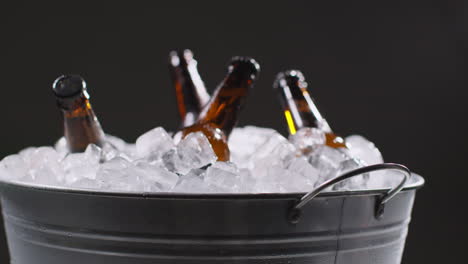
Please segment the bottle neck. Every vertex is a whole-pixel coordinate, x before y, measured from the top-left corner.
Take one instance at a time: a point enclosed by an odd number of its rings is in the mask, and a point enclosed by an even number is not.
[[[196,66],[196,62],[192,61],[186,65],[182,65],[172,68],[173,84],[174,82],[179,113],[181,117],[183,126],[185,127],[193,124],[202,110],[203,106],[207,104],[210,98],[198,72]]]
[[[281,87],[282,90],[280,94],[280,100],[286,120],[290,134],[295,134],[300,129],[304,127],[309,127],[318,128],[327,133],[331,133],[332,132],[327,122],[323,117],[316,106],[307,90],[296,88],[293,93],[289,87]]]
[[[200,107],[200,113],[203,106],[204,106],[208,103],[210,99],[210,95],[208,93],[199,73],[197,69],[197,62],[195,61],[191,61],[187,66],[187,71],[190,78],[191,83],[195,92],[196,97],[198,100]]]
[[[212,123],[206,123],[198,124],[198,123],[191,126],[184,128],[183,133],[183,137],[184,137],[191,133],[196,132],[202,132],[206,136],[212,147],[217,157],[217,161],[230,161],[230,153],[225,133],[218,128]]]
[[[212,98],[205,109],[200,115],[199,121],[203,123],[210,123],[224,132],[226,137],[228,137],[237,123],[239,113],[244,104],[247,94],[253,83],[252,80],[240,80],[228,76],[221,85],[215,92]]]
[[[67,141],[67,145],[70,152],[83,152],[89,144],[95,144],[101,147],[104,145],[105,139],[104,141],[105,136],[100,124],[93,110],[89,101],[86,96],[81,96],[73,100],[69,99],[59,99],[58,103],[60,107],[64,122],[64,135]]]

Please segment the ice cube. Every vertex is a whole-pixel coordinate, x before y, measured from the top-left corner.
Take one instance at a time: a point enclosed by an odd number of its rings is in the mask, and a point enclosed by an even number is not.
[[[289,165],[288,163],[287,168],[290,172],[297,174],[298,174],[307,179],[309,183],[309,185],[314,186],[318,179],[319,175],[319,171],[310,164],[306,158],[301,156],[302,157],[296,157],[289,161]]]
[[[10,155],[1,160],[0,165],[0,177],[5,180],[13,180],[11,181],[19,180],[23,178],[27,175],[28,169],[27,171],[27,166],[22,156],[17,154],[13,154],[15,155]]]
[[[275,170],[279,170],[281,171],[286,168],[288,161],[296,156],[296,148],[285,138],[278,134],[272,134],[257,150],[250,159],[250,163],[249,167],[251,170],[253,177],[258,180],[258,185],[262,181],[269,181],[275,180],[277,177],[271,177],[271,173],[276,173]],[[270,183],[266,182],[266,187],[261,189],[260,191],[264,192],[268,190],[275,192],[279,190],[274,182],[272,186]],[[265,178],[270,178],[270,180],[266,180]]]
[[[179,131],[175,133],[173,137],[173,141],[176,145],[177,144],[182,140],[183,136],[183,135],[182,131]]]
[[[136,145],[134,144],[130,144],[119,138],[111,135],[106,135],[107,144],[104,145],[102,149],[103,149],[104,158],[105,160],[109,160],[117,156],[119,156],[125,158],[129,160],[134,160],[138,158],[136,151]]]
[[[173,190],[174,192],[189,193],[205,193],[210,192],[210,189],[203,180],[206,170],[198,169],[193,169],[185,175],[181,176],[178,183],[177,184]]]
[[[80,189],[101,189],[102,182],[94,180],[95,179],[85,178],[81,178],[73,182],[68,186],[70,187]]]
[[[347,136],[345,139],[349,148],[348,153],[353,157],[358,158],[362,160],[369,165],[381,163],[383,162],[383,158],[380,152],[373,143],[369,141],[363,137],[358,135]]]
[[[283,176],[279,181],[280,187],[280,192],[308,192],[314,189],[315,180],[313,182],[310,178],[303,175],[299,173],[285,169],[282,175]]]
[[[326,141],[325,133],[323,131],[316,128],[305,127],[300,129],[293,135],[289,137],[290,142],[299,150],[303,152],[309,152],[315,148],[319,146],[324,145]]]
[[[264,141],[262,145],[258,146],[255,152],[252,154],[250,167],[255,166],[255,162],[265,158],[269,161],[273,163],[279,162],[291,156],[295,155],[296,149],[288,140],[278,133],[273,134]]]
[[[217,162],[208,168],[205,175],[204,180],[207,185],[213,186],[225,192],[236,192],[239,190],[241,182],[240,181],[239,169],[236,166],[236,165],[230,162]]]
[[[140,162],[135,166],[142,171],[141,172],[147,174],[144,177],[143,174],[139,174],[143,177],[146,178],[141,180],[146,180],[157,185],[160,190],[167,191],[171,190],[177,183],[179,179],[178,175],[167,170],[157,165],[152,164],[143,162]]]
[[[69,185],[84,178],[91,179],[95,179],[96,175],[102,155],[102,149],[97,146],[93,144],[89,144],[84,153],[70,153],[63,159],[62,164],[64,171],[64,175],[65,182]]]
[[[380,171],[373,172],[369,173],[371,174],[366,187],[369,189],[386,189],[395,187],[402,181],[404,176],[403,176],[402,172],[401,172],[394,170],[384,170]]]
[[[261,168],[258,172],[254,171],[251,172],[256,184],[255,187],[256,192],[263,193],[272,193],[281,192],[281,186],[280,182],[281,178],[285,177],[284,170],[281,166],[275,165],[270,166],[266,166],[260,167]],[[261,174],[257,173],[259,172],[264,172]],[[259,168],[258,165],[256,168]]]
[[[127,160],[120,157],[116,157],[100,165],[96,175],[96,180],[102,183],[101,186],[106,189],[114,191],[131,191],[135,188],[137,184],[136,179],[132,182],[129,168],[134,165]]]
[[[249,169],[244,168],[240,168],[239,171],[239,178],[240,182],[239,191],[241,193],[254,193],[258,191],[256,189],[257,181],[252,175]]]
[[[216,161],[217,157],[212,148],[210,143],[204,134],[200,132],[191,133],[184,138],[177,146],[178,155],[180,159],[187,162],[190,167],[195,168],[201,167]]]
[[[139,157],[145,157],[151,155],[153,160],[158,159],[166,152],[175,147],[172,139],[170,135],[161,127],[157,127],[145,133],[139,137],[136,141],[136,152]]]
[[[167,170],[171,171],[172,172],[177,172],[177,167],[176,162],[178,162],[177,150],[175,148],[173,149],[172,149],[163,154],[162,158],[162,162]]]
[[[293,172],[283,167],[275,165],[277,166],[273,166],[264,168],[266,171],[266,175],[263,177],[257,179],[256,191],[264,193],[272,193],[295,192],[305,192],[309,191],[313,189],[313,183],[309,178],[302,175],[298,173]]]
[[[164,169],[148,163],[140,162],[133,164],[126,159],[121,157],[116,157],[111,160],[101,165],[97,173],[97,177],[96,179],[102,183],[102,188],[114,191],[141,192],[153,192],[166,191],[170,189],[174,186],[178,179],[177,175],[169,172]]]
[[[68,152],[67,142],[65,137],[61,137],[55,144],[54,148],[59,154],[61,158],[64,158]]]
[[[116,137],[110,135],[106,135],[106,141],[103,147],[102,148],[104,151],[100,154],[102,154],[102,158],[101,156],[102,161],[109,160],[116,156],[117,156],[120,151],[124,151],[126,143],[122,140]],[[68,155],[69,152],[67,148],[67,143],[65,138],[61,137],[56,143],[55,145],[55,149],[63,159],[67,155]]]
[[[24,161],[27,165],[29,167],[30,162],[31,164],[31,159],[32,157],[35,153],[37,149],[36,147],[29,147],[20,151],[19,154],[23,159]]]
[[[230,135],[228,143],[230,151],[231,157],[231,161],[237,164],[239,168],[244,168],[248,166],[248,162],[251,155],[274,134],[278,134],[275,130],[268,128],[264,128],[251,126],[247,126],[242,128],[235,128]]]
[[[362,189],[366,189],[369,178],[369,172],[361,175],[357,175],[347,179],[335,184],[332,188],[334,190],[345,190]],[[364,166],[364,164],[358,159],[349,158],[341,162],[340,166],[335,176],[339,176],[357,168]]]
[[[260,158],[265,157],[270,155],[274,149],[281,145],[289,143],[288,140],[278,133],[274,133],[269,136],[263,140],[262,144],[258,145],[253,153],[253,156]]]
[[[101,161],[102,155],[103,150],[101,148],[94,144],[89,144],[91,145],[88,145],[84,153],[84,157],[86,162],[90,165],[96,165]]]
[[[102,146],[101,159],[102,162],[113,158],[117,156],[121,156],[126,157],[135,155],[135,145],[127,143],[123,140],[117,137],[110,135],[106,135],[106,143]],[[66,156],[69,152],[67,148],[67,143],[65,138],[61,137],[55,144],[55,150],[58,152],[62,159]]]
[[[328,180],[337,176],[337,174],[341,167],[341,163],[348,158],[345,153],[337,149],[333,148],[323,145],[313,150],[308,156],[309,161],[319,172],[318,179],[316,183],[316,186]]]
[[[161,190],[168,191],[172,189],[177,183],[180,177],[176,174],[168,171],[163,168],[154,168],[154,173],[149,176],[155,180],[157,184],[161,186]]]
[[[60,162],[61,157],[54,148],[50,147],[39,147],[30,157],[29,171],[29,175],[34,182],[44,184],[56,184],[64,179],[64,172]]]
[[[127,146],[130,145],[122,139],[112,135],[106,134],[106,141],[117,149],[117,150],[125,152],[127,150]]]
[[[186,174],[192,169],[203,167],[216,161],[217,157],[212,148],[208,140],[204,134],[200,132],[191,133],[182,140],[179,143],[176,148],[165,153],[162,158],[163,162],[168,170],[182,174]]]
[[[110,144],[104,144],[100,152],[100,156],[99,158],[100,162],[104,162],[112,159],[119,156],[128,160],[129,160],[125,154],[120,152],[114,145]]]
[[[103,181],[107,182],[111,182],[126,173],[126,169],[133,165],[132,164],[132,163],[125,159],[120,157],[115,157],[115,158],[108,161],[100,165],[97,175],[97,179],[98,178]]]
[[[87,175],[87,171],[90,167],[85,163],[84,153],[70,153],[61,161],[64,171],[64,177],[65,181],[67,184],[71,184],[76,181],[77,181],[85,175]]]

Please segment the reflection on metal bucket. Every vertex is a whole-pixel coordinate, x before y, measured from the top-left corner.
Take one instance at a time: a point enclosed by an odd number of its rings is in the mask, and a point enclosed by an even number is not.
[[[394,264],[400,263],[416,190],[424,181],[419,176],[409,185],[400,185],[391,190],[319,193],[327,186],[308,194],[225,194],[194,195],[176,194],[134,194],[81,191],[34,187],[7,183],[0,183],[4,219],[12,263],[19,264],[45,263],[50,264],[136,264],[163,263],[198,264],[258,263],[267,264],[283,263]],[[402,165],[384,164],[370,170],[384,169],[388,166],[406,173],[406,169]],[[329,184],[363,173],[362,169],[345,174]],[[384,203],[385,211],[379,209]]]

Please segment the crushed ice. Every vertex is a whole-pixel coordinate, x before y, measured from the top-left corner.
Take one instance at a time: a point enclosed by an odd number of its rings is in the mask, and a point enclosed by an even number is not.
[[[293,136],[287,139],[273,129],[249,126],[234,129],[230,137],[231,162],[218,162],[209,142],[202,133],[193,133],[181,140],[174,140],[170,133],[159,126],[141,135],[134,144],[129,144],[116,137],[108,135],[106,145],[102,148],[90,144],[84,153],[67,153],[66,140],[62,138],[52,147],[27,148],[16,154],[5,157],[0,163],[0,180],[76,189],[91,189],[105,191],[146,192],[219,193],[255,193],[306,192],[313,189],[325,181],[348,171],[359,167],[383,162],[382,155],[373,143],[358,135],[349,136],[345,139],[350,148],[346,151],[334,149],[323,145],[325,137],[321,130],[310,128],[301,129]],[[384,177],[396,172],[379,172],[379,177],[360,176],[352,178],[334,186],[333,190],[348,190],[391,187],[397,184],[401,177]]]

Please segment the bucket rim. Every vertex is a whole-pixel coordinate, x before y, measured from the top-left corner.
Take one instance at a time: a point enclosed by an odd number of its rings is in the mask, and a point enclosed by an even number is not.
[[[276,198],[281,199],[288,198],[295,199],[304,196],[306,192],[282,193],[187,193],[165,192],[133,192],[111,191],[101,191],[97,190],[80,188],[72,189],[67,189],[63,187],[55,186],[34,184],[12,181],[6,181],[0,178],[0,196],[2,193],[1,189],[6,186],[12,188],[27,189],[37,191],[63,193],[79,195],[110,197],[138,198],[173,199],[274,199]],[[320,193],[317,197],[333,197],[356,196],[380,195],[389,192],[390,188],[381,188],[379,189],[368,189],[349,191],[325,191]],[[411,182],[404,186],[401,191],[406,191],[419,189],[426,183],[422,176],[412,173]]]

